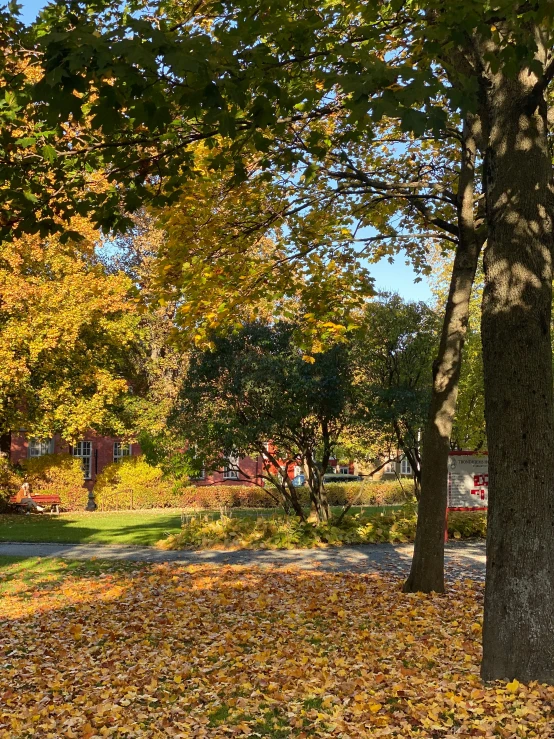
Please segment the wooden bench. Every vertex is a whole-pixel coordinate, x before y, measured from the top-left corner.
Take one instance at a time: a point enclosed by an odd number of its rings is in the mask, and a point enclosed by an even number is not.
[[[59,508],[61,504],[61,499],[59,495],[30,495],[31,499],[38,505],[49,510],[51,512],[59,513]],[[19,512],[28,512],[34,510],[26,504],[21,502],[19,503],[16,502],[16,496],[12,496],[9,501],[10,505],[15,508]]]

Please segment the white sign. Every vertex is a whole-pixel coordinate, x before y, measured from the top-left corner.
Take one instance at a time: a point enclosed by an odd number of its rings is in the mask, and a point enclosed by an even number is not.
[[[454,454],[449,455],[448,468],[448,508],[481,508],[488,507],[488,456],[473,454]]]

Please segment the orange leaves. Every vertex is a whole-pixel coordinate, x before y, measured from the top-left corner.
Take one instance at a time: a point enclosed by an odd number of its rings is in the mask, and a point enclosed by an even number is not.
[[[405,596],[392,576],[228,567],[130,564],[124,569],[78,577],[59,569],[58,580],[41,579],[34,589],[13,586],[0,600],[0,739],[99,739],[106,736],[121,739],[174,737],[217,739],[227,737],[370,739],[377,737],[456,739],[460,737],[551,738],[553,688],[516,682],[483,686],[479,678],[479,633],[475,631],[481,609],[482,587],[469,581],[456,583],[447,596]]]

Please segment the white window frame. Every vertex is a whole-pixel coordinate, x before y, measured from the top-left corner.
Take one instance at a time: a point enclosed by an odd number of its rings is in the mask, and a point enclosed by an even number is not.
[[[295,465],[294,468],[294,478],[299,477],[299,476],[304,474],[304,471],[302,466],[300,465]]]
[[[202,468],[199,472],[198,474],[192,475],[191,474],[190,479],[194,481],[198,481],[205,480],[206,476],[206,472],[204,468]]]
[[[400,468],[400,474],[405,475],[412,475],[413,471],[409,462],[407,458],[403,457],[401,461]]]
[[[54,452],[54,439],[49,439],[44,441],[33,438],[29,438],[27,453],[28,458],[37,458]]]
[[[396,472],[396,461],[392,460],[391,460],[386,463],[386,464],[383,469],[383,474],[395,474]]]
[[[224,468],[223,479],[228,480],[239,480],[239,471],[233,467],[238,466],[239,458],[234,456],[229,456],[229,465]]]
[[[349,465],[340,465],[338,469],[338,473],[340,474],[344,474],[345,475],[350,474],[350,469]]]
[[[81,460],[82,467],[85,481],[92,479],[92,458],[93,454],[92,441],[85,440],[76,443],[72,447],[72,455]]]
[[[113,462],[117,463],[124,459],[132,456],[132,446],[130,443],[122,442],[114,442],[113,447]]]

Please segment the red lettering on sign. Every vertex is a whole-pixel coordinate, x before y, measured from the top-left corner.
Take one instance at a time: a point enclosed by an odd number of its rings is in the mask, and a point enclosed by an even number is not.
[[[476,474],[473,476],[473,480],[475,487],[479,486],[488,487],[488,474]]]

